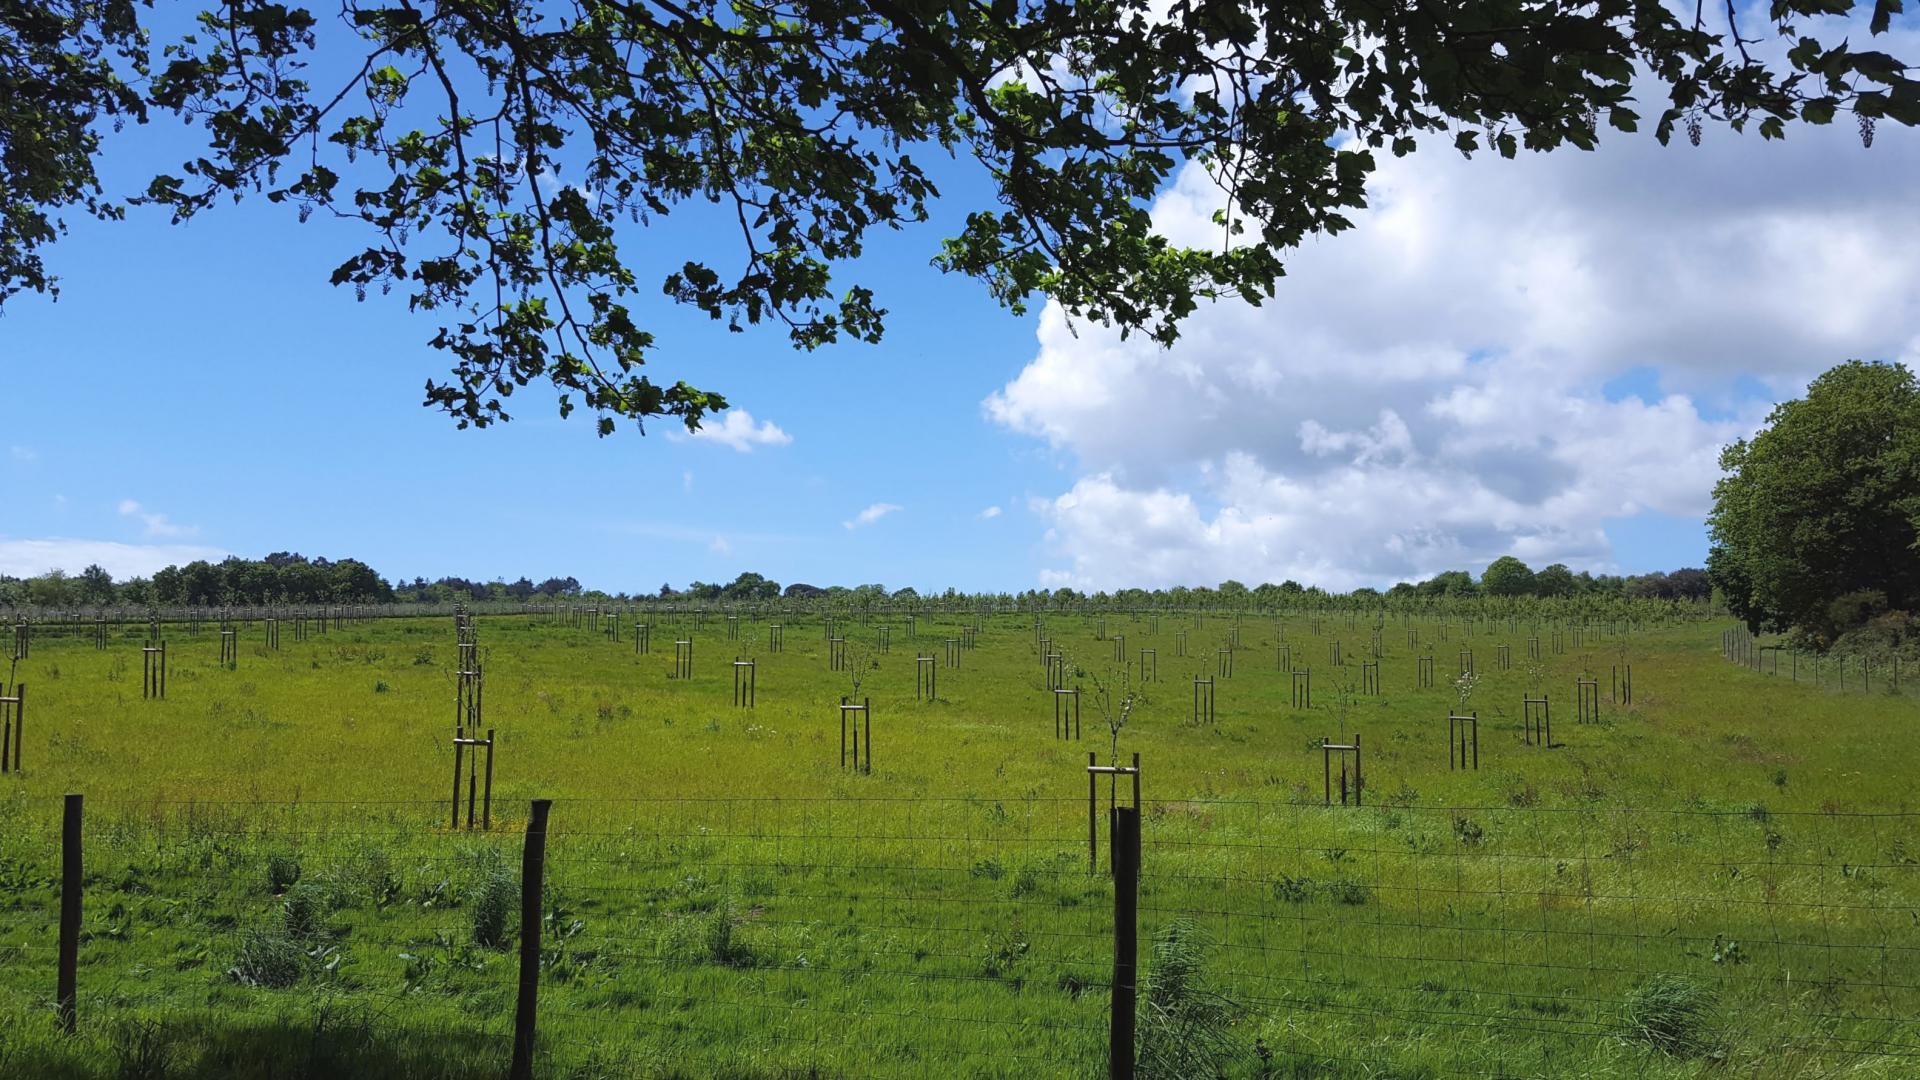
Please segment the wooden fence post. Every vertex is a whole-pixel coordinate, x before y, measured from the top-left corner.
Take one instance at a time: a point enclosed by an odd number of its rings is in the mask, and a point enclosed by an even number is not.
[[[1115,807],[1111,811],[1111,860],[1114,884],[1114,957],[1112,981],[1109,1051],[1110,1080],[1133,1080],[1135,1073],[1135,1032],[1136,1026],[1138,939],[1137,906],[1141,851],[1139,807]]]
[[[1097,775],[1094,771],[1097,765],[1097,753],[1089,750],[1088,755],[1089,800],[1088,806],[1089,848],[1089,874],[1097,873],[1097,818],[1096,814],[1097,796]]]
[[[57,960],[57,1019],[62,1031],[71,1035],[77,1027],[77,957],[81,923],[83,794],[71,793],[65,796],[62,843],[62,885],[60,899],[60,921]]]
[[[537,1016],[537,998],[541,952],[541,929],[546,832],[551,799],[533,799],[524,841],[521,883],[521,922],[518,995],[516,1008],[510,1080],[531,1080]]]

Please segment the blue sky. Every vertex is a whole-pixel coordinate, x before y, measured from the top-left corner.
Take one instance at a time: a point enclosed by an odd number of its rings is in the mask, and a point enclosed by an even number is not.
[[[878,241],[843,281],[872,283],[891,312],[886,342],[797,353],[771,328],[734,336],[694,313],[643,300],[660,342],[655,377],[712,387],[787,439],[746,448],[671,436],[669,425],[597,439],[589,417],[562,421],[539,386],[515,396],[513,423],[467,432],[419,404],[424,381],[447,370],[398,294],[359,302],[325,278],[362,241],[352,227],[256,201],[216,209],[184,228],[137,208],[120,224],[71,219],[72,233],[49,253],[64,295],[13,299],[0,319],[6,381],[0,571],[21,573],[98,558],[123,575],[182,555],[282,551],[364,558],[389,577],[573,574],[592,586],[630,591],[759,571],[780,581],[977,589],[1302,579],[1344,588],[1484,564],[1499,553],[1628,573],[1700,563],[1713,454],[1822,368],[1849,357],[1910,358],[1920,338],[1913,289],[1920,239],[1911,133],[1884,131],[1873,153],[1833,130],[1772,147],[1716,132],[1699,152],[1625,139],[1595,154],[1466,163],[1438,147],[1382,168],[1374,208],[1347,237],[1310,242],[1267,307],[1202,310],[1170,352],[1041,310],[1018,318],[995,306],[978,283],[937,273],[927,261],[961,214],[986,196],[970,167],[942,168],[949,197],[935,223]],[[697,217],[627,233],[625,248],[651,268],[714,252]],[[1155,207],[1168,234],[1204,244],[1213,189],[1188,174]],[[109,189],[162,162],[172,133],[163,127],[117,142]],[[1738,183],[1760,169],[1778,184]]]
[[[420,404],[425,379],[446,374],[445,359],[424,344],[436,324],[408,313],[400,293],[359,302],[325,278],[358,239],[353,228],[255,201],[209,213],[180,228],[137,208],[120,224],[78,220],[52,255],[63,282],[59,302],[27,296],[9,304],[0,327],[9,380],[6,540],[59,537],[143,545],[196,545],[254,556],[279,549],[365,558],[390,576],[569,574],[609,588],[649,588],[758,570],[779,580],[991,587],[1033,582],[1041,527],[1024,509],[1028,495],[1057,486],[1062,466],[1048,450],[984,420],[979,401],[1016,374],[1032,351],[1033,320],[1010,317],[973,282],[932,270],[937,225],[882,239],[859,272],[883,286],[891,324],[885,343],[796,352],[775,329],[731,335],[697,314],[643,299],[660,337],[658,378],[683,378],[727,393],[735,406],[787,433],[790,443],[737,448],[684,438],[670,422],[598,439],[588,418],[558,419],[551,394],[534,385],[510,401],[513,422],[467,432]],[[674,260],[700,254],[691,226],[633,232],[628,250]],[[901,507],[868,525],[845,526],[876,503]]]

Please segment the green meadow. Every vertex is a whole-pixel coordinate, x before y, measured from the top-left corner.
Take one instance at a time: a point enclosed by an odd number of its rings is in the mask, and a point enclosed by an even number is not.
[[[1920,1047],[1920,844],[1914,687],[1816,687],[1728,663],[1717,621],[1592,630],[1392,617],[1379,627],[1379,693],[1362,692],[1377,629],[1345,615],[1147,617],[989,616],[955,668],[945,663],[959,615],[891,616],[886,649],[875,621],[841,620],[853,673],[832,670],[821,618],[790,615],[774,652],[767,620],[653,615],[647,653],[592,629],[521,616],[477,617],[487,725],[496,732],[491,831],[450,827],[456,652],[451,618],[372,619],[268,649],[260,622],[240,627],[238,663],[220,666],[215,628],[170,626],[167,699],[142,700],[141,627],[116,628],[106,647],[44,627],[11,677],[29,687],[22,772],[0,782],[0,1075],[64,1077],[503,1076],[515,1002],[521,835],[531,799],[550,799],[537,1073],[554,1077],[1096,1076],[1104,1071],[1114,928],[1102,781],[1090,873],[1087,754],[1141,761],[1142,1074],[1169,1077],[1905,1077]],[[53,1010],[62,794],[86,795],[86,888],[78,1034],[58,1035]],[[1360,736],[1364,805],[1324,806],[1322,741]],[[1057,739],[1041,635],[1065,655],[1066,684],[1082,687],[1079,739]],[[871,700],[871,775],[841,765],[840,696]],[[1111,733],[1094,687],[1116,683],[1118,635],[1144,701]],[[1478,715],[1479,768],[1449,768],[1447,715]],[[1522,698],[1550,700],[1553,749],[1522,739]],[[756,706],[733,704],[734,657],[756,659]],[[1598,722],[1576,723],[1575,681],[1598,681]],[[1195,676],[1214,677],[1213,722],[1193,718]],[[937,695],[916,695],[916,653],[935,657]],[[694,677],[673,679],[675,638],[694,641]],[[1285,648],[1289,668],[1312,670],[1312,705],[1296,708]],[[1614,702],[1614,670],[1632,664],[1632,702]],[[1156,650],[1157,678],[1141,676],[1140,649]],[[1419,655],[1433,656],[1432,686],[1418,686]]]

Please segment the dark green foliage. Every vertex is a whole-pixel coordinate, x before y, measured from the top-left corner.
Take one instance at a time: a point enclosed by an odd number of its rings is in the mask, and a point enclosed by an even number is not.
[[[1707,572],[1699,568],[1682,568],[1671,573],[1655,572],[1626,579],[1625,595],[1639,598],[1705,600],[1711,595],[1711,581]]]
[[[396,898],[400,889],[400,883],[391,858],[383,848],[373,845],[359,846],[328,868],[322,876],[323,895],[329,909],[364,907],[384,907]]]
[[[721,589],[721,598],[729,600],[748,601],[768,601],[778,599],[781,594],[780,584],[755,572],[743,572],[730,584]]]
[[[301,940],[319,933],[329,907],[325,893],[317,886],[310,884],[298,884],[287,890],[282,902],[285,929],[290,937]]]
[[[114,603],[116,595],[113,578],[110,572],[95,562],[87,566],[75,581],[79,601],[84,604],[103,605]]]
[[[732,897],[720,896],[707,906],[688,911],[671,919],[662,928],[659,946],[664,959],[681,963],[708,964],[731,967],[747,966],[752,960],[751,950],[735,936],[739,920]]]
[[[229,557],[216,565],[200,559],[182,566],[169,566],[155,573],[150,584],[152,603],[196,605],[290,603],[385,602],[394,600],[394,589],[365,563],[354,559],[309,559],[298,554],[277,553],[259,561]]]
[[[1653,127],[1663,143],[1679,128],[1697,143],[1708,121],[1778,139],[1793,119],[1823,125],[1849,110],[1867,138],[1875,121],[1920,122],[1920,88],[1900,59],[1847,41],[1852,26],[1815,21],[1864,8],[1846,0],[1781,0],[1748,24],[1658,4],[1554,5],[1209,4],[1183,0],[1155,16],[1139,4],[836,0],[796,9],[705,0],[665,5],[484,0],[458,4],[354,3],[340,13],[351,33],[304,6],[243,0],[204,12],[188,35],[147,44],[130,0],[1,0],[0,85],[0,293],[48,286],[36,252],[59,232],[46,212],[75,204],[111,216],[96,192],[99,119],[158,112],[190,117],[201,144],[180,146],[181,168],[148,181],[138,198],[183,220],[243,195],[361,223],[366,244],[332,270],[334,285],[405,292],[412,310],[434,313],[451,376],[425,383],[425,401],[468,427],[507,419],[506,398],[537,379],[552,384],[563,416],[584,405],[607,435],[621,418],[671,417],[691,428],[728,403],[720,394],[640,374],[657,347],[639,298],[664,297],[735,329],[772,322],[799,348],[881,337],[886,311],[870,287],[834,276],[863,253],[869,234],[926,221],[940,192],[915,155],[978,162],[990,183],[938,250],[937,265],[976,278],[1016,313],[1047,297],[1079,317],[1173,341],[1180,321],[1208,298],[1270,296],[1286,253],[1312,235],[1348,229],[1380,152],[1586,149],[1641,124],[1636,97],[1666,98]],[[1202,165],[1225,190],[1218,243],[1183,248],[1155,228],[1150,203],[1189,162]],[[643,280],[620,242],[689,204],[725,230],[733,250],[712,250],[713,228],[693,229],[702,247],[654,253],[665,231],[647,231],[654,279]],[[1791,43],[1783,60],[1749,59],[1747,43],[1771,34]],[[1869,31],[1884,34],[1899,3],[1875,0]]]
[[[228,975],[244,985],[273,989],[283,989],[293,986],[303,978],[309,968],[309,955],[300,943],[290,936],[284,926],[273,925],[254,929],[245,934]]]
[[[45,268],[39,251],[66,231],[58,212],[73,205],[98,218],[118,218],[123,208],[102,197],[95,164],[105,126],[146,118],[146,103],[124,77],[143,73],[143,55],[135,26],[136,8],[123,0],[0,0],[0,303],[24,289],[58,294],[57,281]]]
[[[736,916],[730,899],[705,915],[701,920],[701,942],[707,958],[715,964],[732,965],[743,962],[748,956],[747,950],[735,937]]]
[[[1314,894],[1317,885],[1311,878],[1297,877],[1283,873],[1273,884],[1273,895],[1275,900],[1288,903],[1298,904],[1307,902]]]
[[[981,974],[988,978],[1014,978],[1030,948],[1029,942],[1019,925],[987,931],[984,937],[981,960]]]
[[[1831,369],[1810,384],[1806,397],[1778,405],[1755,438],[1735,442],[1722,453],[1723,479],[1715,486],[1709,570],[1731,611],[1755,630],[1796,630],[1807,644],[1824,649],[1840,635],[1888,611],[1910,611],[1920,604],[1920,384],[1904,365],[1852,362]]]
[[[1559,597],[1571,595],[1576,591],[1576,579],[1568,567],[1560,563],[1554,563],[1540,570],[1535,576],[1535,588],[1538,594],[1544,597]]]
[[[1851,630],[1844,631],[1834,640],[1832,651],[1842,656],[1864,658],[1880,666],[1897,657],[1904,663],[1920,663],[1920,620],[1907,612],[1888,612],[1865,619]],[[1892,682],[1887,682],[1887,689],[1893,690]]]
[[[1464,571],[1446,571],[1416,586],[1417,595],[1428,597],[1470,598],[1479,595],[1479,588],[1473,580],[1470,574]]]
[[[1145,1080],[1183,1080],[1221,1075],[1224,1066],[1249,1052],[1236,1044],[1231,1029],[1238,1008],[1210,985],[1205,970],[1207,942],[1201,931],[1190,921],[1182,919],[1170,922],[1155,935],[1141,1003],[1138,1036],[1138,1075]]]
[[[1454,599],[1470,601],[1485,598],[1497,601],[1527,597],[1623,597],[1654,600],[1702,601],[1709,597],[1711,588],[1706,571],[1696,568],[1681,568],[1670,573],[1658,572],[1624,577],[1584,571],[1576,575],[1565,564],[1552,564],[1536,573],[1515,556],[1502,556],[1491,563],[1478,583],[1465,571],[1445,571],[1421,583],[1403,582],[1395,585],[1383,596],[1394,599]],[[1370,590],[1356,590],[1350,598],[1365,601]],[[1254,596],[1259,599],[1262,590],[1255,590]]]
[[[300,864],[296,857],[288,854],[276,853],[269,856],[267,862],[267,885],[269,892],[277,895],[285,893],[299,881],[302,872]]]
[[[1707,988],[1682,976],[1662,974],[1647,979],[1627,999],[1624,1018],[1628,1034],[1667,1054],[1677,1056],[1698,1056],[1713,1048],[1708,1028],[1714,995]]]
[[[573,577],[548,579],[536,587],[530,579],[481,581],[454,576],[385,581],[365,563],[354,559],[330,560],[279,551],[259,561],[230,557],[217,564],[199,561],[116,583],[97,566],[77,577],[56,569],[26,580],[0,575],[0,609],[18,605],[62,610],[110,595],[107,603],[131,606],[320,603],[452,603],[567,598],[604,604],[628,600],[628,594],[585,589]],[[1461,614],[1507,614],[1524,596],[1494,596],[1464,571],[1448,571],[1422,583],[1400,583],[1385,593],[1365,587],[1343,595],[1289,581],[1247,589],[1235,582],[1221,583],[1256,609],[1281,609],[1303,594],[1353,610],[1395,609],[1405,600],[1446,601]],[[1532,596],[1681,601],[1705,600],[1710,592],[1705,571],[1691,568],[1633,576],[1576,574],[1556,563],[1536,573]],[[1012,597],[947,590],[946,601],[1014,600],[1022,609],[1065,609],[1108,604],[1126,607],[1209,608],[1221,602],[1221,593],[1212,587],[1127,590],[1088,597],[1069,589],[1033,590]],[[643,594],[639,599],[686,599],[751,605],[775,599],[775,584],[756,572],[744,572],[728,585],[695,581],[681,591],[664,584],[656,597]],[[797,585],[787,591],[788,598],[843,603],[853,608],[907,603],[912,589],[890,591],[871,583],[852,588]],[[409,643],[416,666],[437,663],[434,647]],[[1644,617],[1662,610],[1651,604],[1638,609]]]
[[[1371,897],[1371,891],[1365,883],[1344,877],[1322,882],[1309,877],[1283,874],[1272,883],[1272,894],[1275,901],[1292,904],[1304,904],[1318,900],[1352,906],[1364,906]]]
[[[1535,573],[1523,562],[1514,556],[1508,555],[1495,560],[1483,574],[1481,586],[1489,596],[1521,596],[1534,594],[1538,587]]]
[[[484,862],[466,899],[474,943],[488,947],[499,947],[505,945],[515,922],[519,898],[519,883],[501,861]]]
[[[1341,878],[1330,882],[1325,886],[1327,897],[1341,904],[1351,906],[1364,906],[1371,898],[1371,890],[1365,883],[1348,878]]]
[[[109,1031],[117,1080],[163,1080],[171,1074],[174,1056],[174,1048],[164,1024],[144,1018],[114,1023]]]
[[[1484,827],[1470,818],[1463,815],[1456,815],[1453,820],[1453,831],[1458,842],[1463,845],[1476,846],[1484,842],[1486,838]]]

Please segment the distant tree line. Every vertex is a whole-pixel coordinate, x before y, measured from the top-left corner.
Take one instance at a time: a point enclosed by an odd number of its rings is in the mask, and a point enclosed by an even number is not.
[[[1633,599],[1704,600],[1711,597],[1712,585],[1706,569],[1684,568],[1673,571],[1623,576],[1571,571],[1567,566],[1556,562],[1536,572],[1515,556],[1508,555],[1493,561],[1477,583],[1466,571],[1448,571],[1417,583],[1401,582],[1387,591],[1387,596],[1428,598],[1444,596],[1535,597],[1547,598],[1592,597],[1623,597]]]
[[[277,552],[257,561],[231,557],[216,563],[203,560],[167,567],[148,577],[133,577],[120,582],[97,563],[74,576],[57,569],[40,576],[23,579],[0,577],[0,605],[45,607],[178,605],[205,606],[225,604],[390,602],[396,598],[393,588],[365,562],[355,559],[310,558],[297,553]]]
[[[912,587],[890,590],[880,584],[823,587],[804,583],[782,584],[756,572],[743,572],[728,584],[694,581],[682,590],[665,583],[652,593],[628,594],[585,589],[574,576],[482,581],[453,576],[388,583],[361,560],[314,558],[280,551],[257,561],[233,557],[217,562],[197,561],[120,582],[96,564],[73,576],[58,570],[28,579],[0,577],[0,607],[42,607],[180,605],[195,606],[365,602],[392,603],[565,600],[640,600],[749,603],[785,598],[857,607],[917,601],[921,595]],[[1143,608],[1276,608],[1335,600],[1371,605],[1387,601],[1494,598],[1615,598],[1661,600],[1704,600],[1710,595],[1706,572],[1694,568],[1635,576],[1595,575],[1554,564],[1536,572],[1515,557],[1505,556],[1491,564],[1478,581],[1467,571],[1448,571],[1422,581],[1399,583],[1384,592],[1368,587],[1341,594],[1289,580],[1250,587],[1233,579],[1211,586],[1087,593],[1070,588],[1028,590],[1020,593],[964,594],[950,588],[938,597],[945,601],[987,601],[1024,608],[1122,607]]]
[[[96,563],[75,576],[58,569],[28,579],[0,576],[0,607],[187,606],[347,603],[437,602],[581,596],[581,584],[573,577],[549,578],[537,585],[530,580],[482,582],[455,577],[390,583],[361,560],[303,556],[299,553],[277,552],[257,560],[232,557],[216,562],[201,560],[166,567],[149,577],[136,576],[119,581]]]
[[[495,600],[530,601],[536,599],[576,598],[588,595],[574,576],[550,577],[537,584],[525,575],[511,582],[498,579],[488,582],[449,576],[430,581],[418,576],[410,582],[397,582],[393,585],[396,602],[436,603]]]

